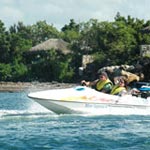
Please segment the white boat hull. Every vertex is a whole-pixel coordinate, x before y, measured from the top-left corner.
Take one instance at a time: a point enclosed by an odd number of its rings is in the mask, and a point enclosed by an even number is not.
[[[79,113],[105,115],[103,114],[122,115],[129,115],[133,114],[138,115],[149,115],[150,113],[150,100],[136,97],[132,97],[131,95],[127,95],[122,97],[102,93],[86,87],[74,87],[76,88],[60,89],[50,90],[31,93],[28,94],[29,97],[41,105],[55,113],[60,114],[75,114]]]

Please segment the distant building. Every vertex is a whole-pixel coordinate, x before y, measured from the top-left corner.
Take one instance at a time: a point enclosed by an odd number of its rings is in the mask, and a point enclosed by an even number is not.
[[[79,67],[79,75],[82,76],[85,69],[87,69],[87,65],[93,62],[94,60],[93,56],[91,55],[83,55],[82,58],[82,65],[83,66]]]
[[[150,57],[150,45],[144,44],[146,45],[141,45],[140,54],[141,57],[146,57],[144,56]],[[150,25],[146,27],[141,30],[143,32],[141,33],[150,34]]]
[[[148,56],[146,57],[150,57],[150,45],[141,45],[140,55],[143,57]]]
[[[82,60],[82,67],[85,68],[86,68],[87,64],[92,63],[94,60],[92,55],[83,55]]]

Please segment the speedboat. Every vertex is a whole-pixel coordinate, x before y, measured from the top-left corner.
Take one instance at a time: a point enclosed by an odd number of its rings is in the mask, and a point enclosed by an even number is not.
[[[150,82],[138,82],[134,83],[135,84],[131,87],[134,88],[135,88],[140,91],[141,97],[146,98],[150,96]]]
[[[54,89],[41,91],[33,92],[29,93],[28,96],[30,98],[36,102],[43,106],[49,110],[57,114],[82,114],[113,115],[150,115],[150,98],[143,98],[130,95],[117,96],[100,92],[97,91],[88,87],[82,86],[76,86],[76,87],[61,89]]]

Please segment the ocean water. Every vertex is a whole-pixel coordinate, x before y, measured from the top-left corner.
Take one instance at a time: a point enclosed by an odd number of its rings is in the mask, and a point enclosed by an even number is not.
[[[25,92],[10,93],[4,92],[6,93],[0,93],[0,150],[150,150],[150,116],[139,116],[133,115],[129,116],[113,115],[92,116],[86,115],[57,115],[49,111],[43,107],[33,101],[27,97],[27,93]]]

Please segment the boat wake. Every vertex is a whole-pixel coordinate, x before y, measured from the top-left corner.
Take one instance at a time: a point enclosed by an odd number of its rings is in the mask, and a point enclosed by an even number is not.
[[[0,120],[2,119],[11,118],[9,119],[20,118],[42,118],[40,117],[44,118],[47,117],[45,118],[52,117],[65,117],[70,116],[74,117],[72,116],[78,117],[76,116],[82,117],[80,116],[84,117],[88,117],[101,116],[121,116],[136,115],[145,116],[149,116],[149,112],[144,112],[146,111],[141,112],[134,110],[131,111],[130,109],[128,110],[123,110],[122,108],[122,113],[120,113],[120,110],[113,110],[113,112],[110,112],[112,111],[108,108],[105,108],[102,112],[96,111],[91,109],[91,111],[90,113],[86,113],[82,114],[83,113],[75,114],[63,114],[59,115],[52,112],[48,110],[45,110],[45,108],[41,108],[43,109],[39,109],[35,111],[31,110],[33,109],[25,110],[0,110]]]
[[[0,119],[7,117],[35,117],[46,116],[53,115],[54,113],[50,111],[36,103],[32,102],[34,103],[31,102],[28,108],[24,110],[16,110],[18,109],[14,110],[2,109],[0,111]]]

